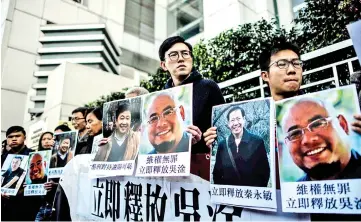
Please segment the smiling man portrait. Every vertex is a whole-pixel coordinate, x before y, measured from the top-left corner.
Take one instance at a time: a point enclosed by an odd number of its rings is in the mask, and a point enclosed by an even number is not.
[[[299,168],[303,170],[305,174],[298,181],[328,180],[333,179],[348,179],[361,178],[361,156],[356,150],[351,147],[350,138],[349,136],[351,132],[349,124],[346,118],[331,105],[321,99],[311,98],[304,98],[296,101],[287,111],[281,122],[282,130],[285,135],[284,141],[294,162]]]

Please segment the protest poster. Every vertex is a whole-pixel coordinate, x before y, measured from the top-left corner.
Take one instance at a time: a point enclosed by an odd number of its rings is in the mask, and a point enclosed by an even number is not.
[[[78,138],[78,131],[67,131],[69,132],[55,133],[54,136],[54,146],[52,150],[52,154],[50,162],[49,177],[50,178],[58,178],[62,175],[63,169],[63,168],[74,156]]]
[[[212,148],[211,157],[210,177],[211,203],[239,206],[252,207],[265,210],[276,211],[277,207],[276,203],[274,151],[274,118],[272,114],[274,113],[274,105],[271,99],[258,99],[242,102],[238,102],[216,106],[212,108],[212,125],[217,127],[217,141]]]
[[[44,185],[48,180],[49,176],[49,166],[51,155],[52,150],[49,150],[45,151],[39,151],[30,153],[28,161],[28,168],[25,181],[26,186],[24,190],[24,196],[46,195],[46,191],[44,187]]]
[[[90,154],[77,155],[66,167],[60,184],[64,190],[65,194],[68,198],[70,212],[72,221],[197,221],[246,221],[310,221],[309,214],[305,214],[283,213],[280,208],[275,212],[267,212],[232,206],[220,205],[210,203],[210,186],[209,182],[197,176],[192,175],[185,177],[151,177],[143,178],[127,176],[112,177],[99,179],[92,179],[87,175],[89,171],[88,163],[92,157]]]
[[[357,214],[361,214],[361,154],[361,136],[351,129],[351,124],[354,114],[360,113],[357,101],[355,86],[351,85],[335,89],[331,89],[310,94],[299,96],[276,102],[277,133],[280,177],[282,196],[282,206],[284,212],[291,212]]]
[[[92,177],[110,176],[121,175],[133,175],[135,164],[135,160],[138,154],[140,139],[141,113],[142,97],[133,97],[135,98],[112,101],[104,104],[103,109],[103,136],[102,143],[99,147],[90,168]]]
[[[95,156],[99,149],[99,145],[102,139],[104,138],[102,134],[95,136],[93,139],[91,154],[95,157]]]
[[[186,176],[190,174],[190,161],[191,135],[186,132],[186,127],[192,124],[192,85],[190,84],[144,95],[143,108],[143,120],[141,130],[141,137],[136,176]]]
[[[361,66],[361,37],[360,39],[361,33],[361,20],[359,20],[347,25],[347,29],[349,33],[351,39],[357,56],[360,64]]]
[[[45,120],[41,120],[29,126],[28,134],[27,136],[28,140],[27,143],[27,147],[35,150],[38,148],[39,140],[42,133],[46,131],[46,125],[44,121]]]
[[[8,155],[2,167],[1,171],[1,193],[4,194],[11,196],[15,196],[22,185],[25,177],[26,175],[28,156],[24,155],[12,154],[8,154]]]

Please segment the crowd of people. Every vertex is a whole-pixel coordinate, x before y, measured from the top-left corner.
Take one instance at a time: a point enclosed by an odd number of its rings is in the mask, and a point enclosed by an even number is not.
[[[186,130],[192,138],[191,155],[191,173],[209,181],[210,171],[210,150],[217,137],[217,129],[211,125],[212,107],[225,103],[220,89],[214,81],[204,78],[193,66],[193,54],[192,46],[179,36],[175,36],[165,40],[159,49],[160,66],[163,70],[169,72],[170,78],[164,84],[164,89],[192,83],[193,87],[193,123]],[[268,84],[273,100],[277,101],[302,94],[301,88],[302,82],[303,64],[300,58],[300,53],[298,48],[292,44],[285,41],[276,43],[260,54],[259,61],[262,79]],[[65,193],[59,185],[59,179],[51,179],[44,185],[48,193],[44,196],[24,196],[23,185],[16,196],[9,196],[2,193],[2,220],[32,221],[51,220],[71,220]],[[78,140],[75,150],[75,155],[91,153],[94,137],[102,133],[102,124],[103,115],[101,107],[91,108],[79,107],[71,112],[73,128],[78,131]],[[126,106],[117,116],[116,129],[110,137],[100,141],[100,151],[95,158],[104,161],[115,155],[121,156],[125,159],[133,159],[134,153],[121,152],[122,144],[118,145],[119,149],[112,150],[112,143],[118,143],[117,138],[123,138],[122,143],[127,137],[127,142],[131,142],[137,132],[122,131],[120,125],[125,124],[119,116],[128,110]],[[22,126],[11,126],[6,133],[6,140],[2,142],[1,164],[3,164],[8,154],[15,154],[28,155],[33,151],[26,146],[26,132]],[[60,125],[54,129],[54,132],[45,132],[40,136],[38,150],[50,150],[54,145],[54,133],[71,131],[67,125]],[[58,152],[52,156],[53,163],[63,166],[73,157],[66,153],[68,141],[64,139]],[[149,93],[146,89],[139,87],[133,87],[126,92],[126,99]],[[352,129],[361,135],[361,114],[356,114],[352,123]],[[313,219],[335,219],[334,215],[314,215]],[[357,86],[360,94],[360,73],[358,77],[352,80]],[[259,183],[265,186],[270,175],[264,175],[264,179]],[[233,110],[235,114],[242,114],[242,110]],[[278,175],[278,161],[276,161],[276,171]],[[279,189],[279,179],[277,179],[277,189]],[[108,154],[115,152],[112,156]],[[238,135],[236,131],[233,135]],[[218,177],[226,176],[223,174]]]

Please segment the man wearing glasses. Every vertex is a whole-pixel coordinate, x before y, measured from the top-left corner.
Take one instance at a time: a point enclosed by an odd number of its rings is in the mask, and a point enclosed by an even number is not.
[[[80,107],[72,111],[72,118],[71,116],[72,125],[74,126],[75,130],[78,130],[78,139],[76,148],[75,153],[75,155],[80,154],[82,154],[86,153],[87,144],[88,136],[86,128],[86,123],[85,118],[88,112],[88,109],[84,107]]]
[[[306,173],[298,181],[326,180],[329,179],[346,179],[361,178],[361,158],[360,154],[350,147],[348,136],[350,132],[349,126],[346,118],[342,115],[337,115],[334,108],[317,99],[310,99],[299,99],[287,112],[282,121],[282,129],[285,134],[285,142],[289,150],[291,157],[296,165]]]
[[[154,148],[149,154],[167,153],[186,152],[189,150],[190,143],[190,139],[186,132],[183,131],[182,122],[185,118],[185,114],[183,106],[178,106],[171,95],[163,92],[156,95],[153,100],[150,106],[146,115],[146,120],[148,124],[147,128],[149,141]]]
[[[160,46],[159,51],[160,65],[163,70],[169,73],[170,77],[165,85],[165,89],[186,84],[193,83],[193,125],[187,126],[189,127],[185,130],[192,135],[191,173],[209,181],[210,161],[209,149],[202,138],[202,133],[206,131],[211,125],[211,119],[212,107],[216,105],[224,104],[224,99],[218,85],[213,81],[208,79],[204,79],[202,75],[193,67],[193,61],[192,46],[179,36],[174,36],[166,39]]]

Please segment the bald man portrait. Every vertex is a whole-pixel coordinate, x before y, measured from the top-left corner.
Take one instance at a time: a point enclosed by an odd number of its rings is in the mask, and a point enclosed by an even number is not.
[[[351,129],[347,119],[331,105],[322,100],[313,98],[304,98],[296,101],[288,110],[284,116],[281,124],[282,130],[285,136],[284,141],[295,164],[306,173],[297,181],[304,181],[342,179],[350,179],[361,178],[361,155],[354,149],[359,149],[359,147],[351,147],[350,138]],[[356,139],[360,139],[359,134]]]
[[[171,153],[182,152],[188,152],[190,145],[190,137],[185,131],[185,127],[183,127],[183,123],[185,119],[185,111],[183,106],[178,104],[172,95],[166,92],[162,92],[157,94],[153,97],[149,107],[146,113],[145,120],[147,124],[147,132],[149,141],[152,145],[154,149],[147,154]]]

